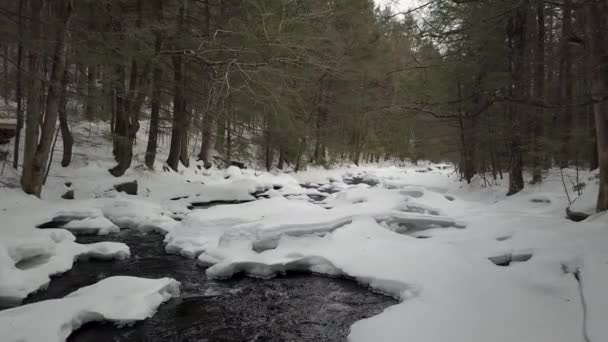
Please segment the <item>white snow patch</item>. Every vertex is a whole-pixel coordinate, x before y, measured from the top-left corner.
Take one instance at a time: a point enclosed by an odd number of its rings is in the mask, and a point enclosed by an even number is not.
[[[163,278],[158,280],[119,276],[107,278],[93,285],[82,288],[61,299],[43,301],[0,312],[0,333],[4,342],[64,342],[70,334],[84,324],[93,321],[110,321],[120,326],[129,324],[152,317],[155,313],[159,305],[171,298],[179,296],[179,282],[169,278]]]
[[[104,242],[86,245],[75,243],[74,236],[65,230],[55,229],[38,230],[36,234],[31,234],[0,236],[0,302],[4,305],[17,305],[29,294],[47,286],[51,276],[65,272],[71,269],[75,260],[81,258],[112,259],[124,259],[130,256],[129,247],[122,243]],[[19,263],[26,263],[30,259],[36,259],[37,261],[21,269],[17,267]]]

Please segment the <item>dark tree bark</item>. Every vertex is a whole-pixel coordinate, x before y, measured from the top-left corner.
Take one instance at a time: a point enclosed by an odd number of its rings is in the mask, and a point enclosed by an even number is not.
[[[226,116],[225,118],[226,113],[223,111],[219,116],[217,120],[216,121],[216,132],[215,149],[218,153],[223,154],[225,150],[225,143],[226,121]]]
[[[294,170],[296,173],[300,171],[302,167],[302,161],[306,146],[306,136],[302,136],[304,137],[300,138],[300,142],[298,146]]]
[[[284,151],[282,147],[280,147],[279,150],[279,158],[278,162],[277,167],[279,170],[283,170],[284,166],[285,158]]]
[[[24,50],[22,41],[23,37],[23,15],[25,0],[20,0],[18,7],[18,31],[19,41],[17,54],[16,77],[16,114],[17,124],[13,156],[13,168],[18,170],[20,152],[21,138],[21,133],[24,124],[23,109],[23,84],[23,75],[22,71],[23,63],[23,56]]]
[[[605,20],[608,15],[608,0],[598,0],[586,4],[586,14],[585,27],[588,51],[591,57],[592,73],[591,83],[592,87],[592,98],[594,102],[594,111],[597,136],[598,150],[598,155],[600,170],[600,177],[599,194],[597,204],[597,212],[608,210],[608,102],[605,101],[608,96],[608,36],[606,32],[608,25]]]
[[[180,134],[180,150],[181,148],[180,157],[180,161],[185,167],[189,167],[190,163],[188,145],[189,147],[189,134],[191,119],[193,114],[188,107],[188,102],[184,99],[182,107],[182,111],[183,116],[182,121],[182,126]],[[184,89],[186,89],[186,85],[184,85]]]
[[[510,47],[510,69],[512,84],[509,88],[509,93],[512,98],[525,98],[525,93],[524,76],[526,63],[525,58],[525,50],[527,46],[527,35],[526,31],[527,15],[527,10],[529,6],[529,0],[523,0],[515,10],[510,20],[508,36]],[[510,160],[509,175],[509,189],[507,195],[513,195],[519,192],[524,188],[523,171],[523,161],[522,116],[522,106],[514,103],[509,103],[509,111],[511,122]]]
[[[36,45],[29,48],[28,55],[28,84],[26,114],[24,157],[22,174],[21,179],[21,186],[26,193],[40,195],[40,189],[37,189],[34,183],[33,175],[34,159],[39,139],[39,126],[42,115],[42,111],[40,99],[42,94],[42,84],[40,80],[42,71],[42,55],[41,46]],[[27,38],[33,41],[39,41],[43,38],[42,27],[42,15],[43,5],[42,0],[29,0],[29,11],[28,15],[30,20],[29,29]]]
[[[233,120],[232,115],[232,111],[230,110],[231,111],[227,114],[228,118],[226,124],[226,156],[225,154],[226,167],[229,167],[231,165],[232,157],[232,122]]]
[[[58,114],[61,133],[63,145],[63,152],[62,159],[61,163],[62,167],[66,167],[70,165],[72,158],[72,153],[74,141],[72,134],[70,130],[67,115],[67,104],[68,100],[67,93],[67,87],[69,79],[67,67],[66,67],[63,74],[62,83],[62,87]]]
[[[199,160],[202,160],[205,167],[210,167],[211,165],[209,158],[209,152],[211,148],[211,139],[213,120],[209,104],[206,111],[202,114],[201,125],[201,148],[198,157]],[[204,4],[205,22],[206,37],[211,40],[211,14],[209,0],[206,0]],[[208,103],[212,103],[211,102],[210,99],[208,99]]]
[[[536,25],[537,29],[535,59],[534,81],[535,89],[535,97],[537,101],[544,103],[545,93],[545,21],[544,0],[536,0]],[[532,153],[532,171],[533,175],[532,184],[536,184],[542,182],[542,176],[543,154],[541,141],[543,134],[543,129],[544,109],[539,106],[536,110],[533,122]]]
[[[155,56],[158,60],[155,63],[152,80],[151,108],[148,139],[147,143],[145,159],[145,164],[150,170],[154,169],[154,165],[158,144],[158,139],[160,119],[162,79],[163,79],[163,71],[160,63],[160,57],[163,40],[162,31],[159,29],[154,30],[155,42]],[[162,23],[163,18],[162,15],[163,9],[162,0],[155,0],[155,4],[158,17],[157,19],[159,24]]]
[[[559,158],[559,164],[561,168],[567,168],[570,160],[570,154],[571,148],[570,144],[571,136],[571,132],[573,124],[573,89],[572,60],[572,54],[570,45],[570,41],[572,34],[572,0],[565,0],[563,7],[562,29],[561,36],[561,51],[559,80],[560,90],[559,103],[562,107],[561,118],[561,127],[558,128],[561,133],[561,140]]]
[[[174,72],[174,82],[175,86],[173,104],[173,110],[172,131],[169,156],[168,155],[167,163],[174,171],[178,170],[180,160],[182,157],[182,144],[184,140],[184,131],[186,127],[185,89],[184,88],[185,83],[184,68],[184,56],[179,52],[172,57]],[[184,31],[185,20],[188,0],[183,0],[179,9],[179,16],[176,34],[174,38],[177,42],[174,45],[175,50],[180,51],[181,42],[179,42]]]
[[[133,147],[137,133],[140,127],[139,122],[139,115],[147,93],[147,84],[146,79],[149,73],[150,63],[146,63],[140,75],[138,58],[134,57],[131,62],[128,93],[124,91],[125,85],[124,79],[126,76],[125,66],[121,65],[117,66],[118,81],[116,85],[116,105],[117,109],[116,113],[114,135],[114,148],[117,165],[108,171],[114,176],[118,177],[122,176],[128,169],[131,165],[133,156]],[[135,25],[140,28],[142,19],[141,0],[137,0],[137,9],[138,17]],[[118,27],[119,31],[122,31],[122,27]]]
[[[174,171],[178,171],[179,164],[181,153],[182,133],[184,117],[183,110],[184,99],[183,90],[183,58],[181,55],[173,56],[174,78],[175,88],[174,92],[173,107],[172,136],[171,134],[170,152],[168,156],[167,163]]]
[[[4,46],[3,70],[4,80],[4,94],[3,92],[5,105],[8,105],[10,100],[11,88],[9,78],[10,78],[9,73],[8,60],[10,51],[9,46],[8,44]]]
[[[85,117],[90,121],[94,120],[96,116],[96,105],[97,95],[96,80],[97,69],[96,65],[92,64],[87,68],[87,93],[85,107]]]
[[[211,134],[213,122],[212,117],[210,111],[203,114],[202,120],[202,126],[201,130],[202,132],[201,143],[201,147],[198,159],[203,161],[205,167],[210,166],[209,153],[211,146]]]
[[[326,73],[321,78],[319,82],[319,93],[318,97],[316,121],[314,129],[315,139],[315,143],[312,158],[312,162],[319,164],[323,164],[323,157],[321,148],[322,144],[322,130],[326,115],[325,110],[325,103],[324,105],[325,97],[325,81]]]
[[[56,125],[61,94],[61,80],[63,76],[66,60],[66,42],[72,11],[71,2],[68,2],[65,10],[65,14],[61,21],[60,27],[57,31],[56,43],[55,43],[53,60],[49,83],[46,105],[46,111],[40,133],[40,140],[32,149],[34,152],[28,162],[29,167],[24,169],[22,176],[22,185],[25,192],[39,197],[41,193],[47,169],[47,165],[51,148],[56,131]],[[38,0],[32,0],[32,19],[36,19],[36,12],[42,7]],[[38,115],[36,122],[39,122],[40,112]],[[40,24],[32,24],[36,26]]]
[[[274,158],[274,151],[272,147],[273,141],[273,135],[272,133],[274,129],[272,114],[266,112],[265,119],[266,120],[264,136],[264,155],[265,167],[267,171],[270,171],[272,167],[272,163]]]

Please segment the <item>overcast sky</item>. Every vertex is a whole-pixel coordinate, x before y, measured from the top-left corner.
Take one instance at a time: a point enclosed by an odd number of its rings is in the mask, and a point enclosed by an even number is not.
[[[388,5],[389,4],[393,5],[394,8],[401,11],[407,10],[415,6],[419,1],[417,0],[375,0],[376,3],[382,6]]]

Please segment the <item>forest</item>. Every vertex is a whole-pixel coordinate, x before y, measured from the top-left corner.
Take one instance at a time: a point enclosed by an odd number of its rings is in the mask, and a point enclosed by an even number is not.
[[[490,181],[508,176],[510,196],[525,188],[524,171],[533,175],[533,183],[543,182],[543,173],[552,168],[600,169],[597,211],[608,210],[608,0],[430,0],[404,13],[378,7],[370,0],[0,0],[0,96],[5,105],[3,118],[16,118],[18,132],[10,162],[21,171],[21,186],[26,193],[40,196],[56,139],[63,140],[62,167],[70,166],[74,141],[71,126],[81,122],[108,122],[116,165],[108,171],[118,178],[137,162],[154,168],[160,136],[170,138],[170,150],[165,167],[175,170],[189,165],[192,159],[225,166],[244,160],[256,160],[268,170],[290,167],[296,172],[310,165],[328,166],[343,162],[366,163],[384,160],[447,161],[455,164],[462,179],[470,183],[478,175]],[[146,144],[146,155],[133,155],[133,144]],[[135,136],[145,128],[148,139],[139,142]]]

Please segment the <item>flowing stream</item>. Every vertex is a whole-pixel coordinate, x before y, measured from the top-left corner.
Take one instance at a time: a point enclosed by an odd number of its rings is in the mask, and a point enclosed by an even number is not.
[[[224,281],[206,280],[204,269],[197,265],[195,260],[164,253],[163,236],[153,233],[145,234],[132,230],[123,230],[118,234],[103,236],[77,236],[78,243],[91,243],[101,241],[117,241],[126,243],[131,249],[131,258],[117,261],[82,260],[75,263],[73,269],[53,279],[47,289],[29,296],[24,303],[31,303],[43,300],[62,297],[81,287],[90,285],[104,278],[117,275],[125,275],[150,278],[171,277],[182,283],[182,295],[163,304],[152,318],[129,327],[119,328],[109,323],[88,323],[70,336],[69,341],[300,341],[344,341],[353,322],[378,314],[386,308],[397,303],[395,299],[374,293],[352,281],[306,274],[291,274],[269,280],[264,280],[242,277]]]

